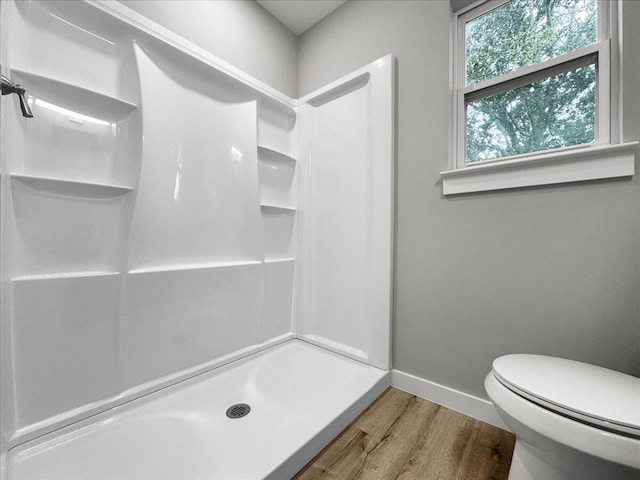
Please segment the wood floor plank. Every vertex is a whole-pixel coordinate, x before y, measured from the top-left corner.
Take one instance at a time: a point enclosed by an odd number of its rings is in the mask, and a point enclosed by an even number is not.
[[[507,480],[515,438],[512,434],[449,409],[396,389],[390,388],[314,459],[293,478],[297,480],[453,480],[480,479]]]
[[[368,454],[376,445],[380,443],[389,430],[397,420],[415,401],[411,394],[392,388],[386,390],[376,402],[371,406],[340,435],[330,444],[304,469],[294,478],[298,480],[312,480],[342,478],[354,478],[356,474],[361,468]]]
[[[440,406],[430,402],[424,402],[414,396],[412,403],[392,426],[384,437],[370,450],[361,469],[353,478],[357,480],[385,480],[397,478],[410,455],[415,445],[428,429]]]
[[[483,478],[495,480],[500,479],[506,479],[508,476],[513,450],[515,446],[515,435],[474,419],[469,419],[473,427],[473,431],[465,445],[465,450],[458,467],[459,475],[455,478]]]
[[[452,479],[456,458],[456,440],[465,433],[466,418],[442,406],[423,437],[419,439],[398,479],[404,480],[429,479],[445,478]],[[465,436],[461,437],[466,440]]]

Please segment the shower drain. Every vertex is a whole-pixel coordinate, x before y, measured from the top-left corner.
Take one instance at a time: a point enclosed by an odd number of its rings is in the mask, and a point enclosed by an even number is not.
[[[235,404],[228,408],[226,412],[226,416],[232,419],[240,418],[246,416],[250,412],[251,408],[248,404],[241,403],[239,404]]]

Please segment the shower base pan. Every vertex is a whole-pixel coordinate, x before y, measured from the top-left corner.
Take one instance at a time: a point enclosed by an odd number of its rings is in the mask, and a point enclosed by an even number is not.
[[[18,446],[10,451],[7,461],[9,479],[84,479],[173,479],[288,479],[299,470],[388,387],[388,373],[298,340],[293,340],[110,410],[70,427]]]

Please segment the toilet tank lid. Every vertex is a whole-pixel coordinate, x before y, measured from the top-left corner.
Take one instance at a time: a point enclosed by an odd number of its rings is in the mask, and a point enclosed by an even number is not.
[[[640,379],[632,376],[594,365],[555,357],[529,354],[513,354],[497,358],[493,363],[493,372],[497,379],[506,387],[541,405],[568,416],[623,434],[640,435]]]

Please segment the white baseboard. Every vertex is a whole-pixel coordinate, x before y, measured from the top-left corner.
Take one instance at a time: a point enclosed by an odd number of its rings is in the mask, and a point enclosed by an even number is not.
[[[422,378],[394,369],[391,372],[391,386],[428,400],[505,430],[509,430],[500,417],[490,401],[480,398]]]

